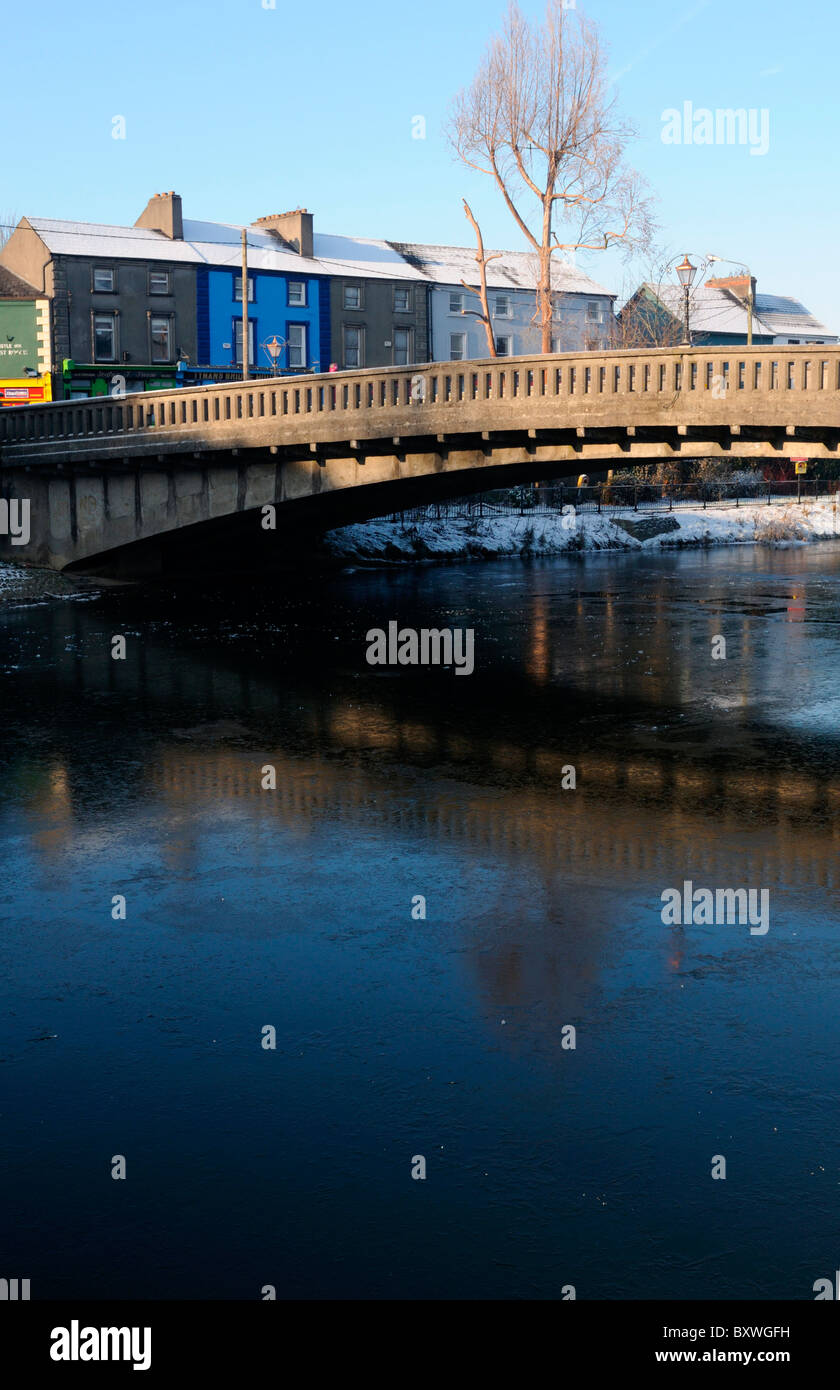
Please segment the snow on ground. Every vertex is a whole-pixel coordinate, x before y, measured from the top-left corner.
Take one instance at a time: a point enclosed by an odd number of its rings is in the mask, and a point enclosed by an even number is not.
[[[745,503],[720,507],[681,507],[676,510],[588,512],[572,515],[490,516],[406,523],[378,519],[329,532],[325,541],[330,554],[348,560],[391,562],[460,558],[485,558],[510,554],[543,555],[610,549],[637,550],[752,543],[787,545],[840,537],[840,522],[833,498],[826,500]]]

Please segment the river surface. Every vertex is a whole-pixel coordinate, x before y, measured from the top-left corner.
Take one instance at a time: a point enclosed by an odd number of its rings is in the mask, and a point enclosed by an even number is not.
[[[805,1298],[840,1265],[840,870],[840,545],[583,557],[310,576],[244,585],[86,587],[6,573],[0,594],[0,916],[0,1245],[4,1277],[30,1277],[34,1297],[257,1299],[272,1285],[278,1298],[546,1298],[709,1298]],[[465,626],[475,631],[475,673],[367,665],[365,632],[395,619],[408,628]],[[770,926],[663,924],[662,891],[688,881],[699,887],[769,889]],[[126,638],[126,660],[111,659],[116,635]]]

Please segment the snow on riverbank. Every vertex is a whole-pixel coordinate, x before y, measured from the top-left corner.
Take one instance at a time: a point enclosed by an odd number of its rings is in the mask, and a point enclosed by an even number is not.
[[[407,523],[377,520],[332,531],[325,538],[328,551],[339,559],[386,562],[462,558],[486,558],[505,555],[551,555],[577,551],[662,549],[752,543],[775,545],[795,544],[840,537],[840,520],[832,499],[814,501],[771,503],[744,503],[737,507],[682,507],[673,511],[617,511],[609,513],[586,512],[576,515],[491,516]]]

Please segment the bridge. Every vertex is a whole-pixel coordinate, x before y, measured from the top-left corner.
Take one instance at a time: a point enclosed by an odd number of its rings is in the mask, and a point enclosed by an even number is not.
[[[447,497],[535,479],[575,477],[581,471],[699,456],[757,459],[836,458],[840,439],[840,347],[816,345],[751,348],[729,346],[533,356],[301,376],[6,409],[0,413],[0,496],[30,500],[31,536],[24,546],[0,535],[0,557],[61,568],[88,568],[102,573],[155,571],[178,557],[229,562],[237,556],[270,563],[284,543],[262,526],[262,507],[274,503],[285,543],[306,524],[326,528]]]

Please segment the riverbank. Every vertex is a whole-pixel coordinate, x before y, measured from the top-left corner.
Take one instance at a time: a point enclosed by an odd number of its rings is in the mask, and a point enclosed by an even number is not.
[[[834,498],[813,501],[772,503],[760,502],[704,509],[700,506],[650,512],[627,510],[605,513],[502,515],[402,523],[380,519],[331,531],[324,539],[328,554],[348,562],[384,563],[512,556],[545,556],[601,550],[652,550],[746,544],[793,545],[840,537],[840,527]]]

